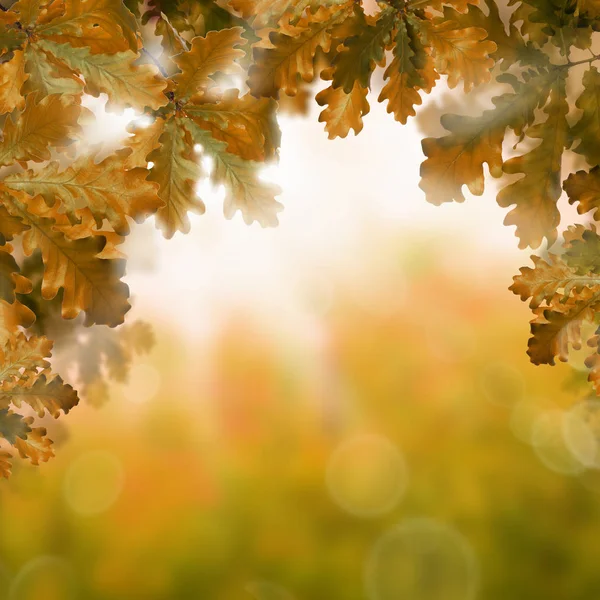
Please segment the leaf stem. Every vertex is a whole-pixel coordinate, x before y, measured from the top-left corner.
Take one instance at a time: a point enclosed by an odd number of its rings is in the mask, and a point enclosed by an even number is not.
[[[168,75],[166,71],[157,58],[152,54],[144,47],[142,47],[141,52],[144,55],[158,68],[163,77],[168,78]]]
[[[600,60],[600,55],[593,55],[592,57],[588,59],[584,59],[577,61],[569,61],[566,63],[562,65],[558,65],[559,67],[564,68],[569,68],[582,64],[590,63],[595,61]]]

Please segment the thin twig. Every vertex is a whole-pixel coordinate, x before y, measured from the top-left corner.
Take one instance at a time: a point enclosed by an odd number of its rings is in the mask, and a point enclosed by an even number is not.
[[[148,57],[151,61],[159,70],[163,77],[168,78],[168,75],[166,71],[155,56],[150,53],[146,48],[142,47],[141,52],[144,55]]]
[[[593,55],[593,57],[588,59],[585,59],[577,61],[570,61],[562,65],[557,65],[563,68],[568,68],[582,64],[588,63],[588,64],[595,61],[600,60],[600,55]]]

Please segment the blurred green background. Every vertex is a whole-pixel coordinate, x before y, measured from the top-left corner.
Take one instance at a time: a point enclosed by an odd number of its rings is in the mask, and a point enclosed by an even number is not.
[[[164,241],[149,223],[137,228],[128,245],[128,278],[135,302],[128,323],[140,318],[152,324],[157,342],[151,354],[135,357],[127,384],[111,384],[111,400],[99,408],[85,400],[65,418],[44,423],[57,445],[56,458],[37,469],[17,461],[12,479],[0,482],[0,599],[9,600],[594,600],[600,597],[600,423],[597,401],[586,398],[584,358],[576,355],[570,366],[533,367],[526,354],[530,310],[507,289],[519,268],[528,262],[494,201],[492,188],[461,206],[427,206],[418,188],[421,134],[415,124],[393,128],[383,106],[374,105],[360,137],[329,141],[323,133],[316,105],[308,119],[282,119],[283,140],[280,163],[273,174],[283,188],[281,227],[270,230],[222,219],[220,190],[200,189],[208,214],[192,218],[192,234]],[[83,352],[83,339],[75,336],[76,345],[54,351],[53,365],[67,380],[78,383],[72,353]],[[130,116],[106,115],[92,102],[102,133],[121,139]],[[83,336],[101,335],[101,328],[93,328]]]
[[[20,465],[11,480],[0,484],[0,598],[14,600],[122,599],[395,600],[523,599],[590,600],[600,595],[600,488],[591,405],[575,404],[585,394],[584,373],[571,367],[534,368],[525,356],[527,308],[507,292],[505,270],[490,270],[464,284],[462,271],[440,266],[441,246],[412,255],[394,254],[384,288],[366,279],[370,302],[360,301],[340,282],[304,288],[302,297],[316,330],[302,337],[270,326],[250,311],[231,311],[209,339],[186,340],[183,331],[161,325],[160,314],[145,314],[155,325],[157,344],[149,356],[136,359],[128,385],[113,386],[111,403],[97,409],[84,403],[68,417],[47,425],[59,444],[56,459],[38,469]]]

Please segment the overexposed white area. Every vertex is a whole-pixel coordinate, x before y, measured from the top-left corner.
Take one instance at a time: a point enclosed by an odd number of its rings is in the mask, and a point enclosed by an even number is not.
[[[398,255],[416,256],[430,245],[443,250],[435,255],[443,266],[465,275],[465,281],[505,268],[506,278],[500,289],[505,290],[519,267],[528,263],[531,252],[519,250],[513,227],[503,226],[506,211],[495,204],[495,181],[488,178],[485,195],[473,198],[465,188],[467,200],[461,204],[429,205],[418,185],[420,164],[424,159],[421,149],[422,133],[413,119],[402,127],[376,100],[376,90],[371,96],[371,111],[360,135],[330,141],[317,117],[321,109],[315,102],[309,117],[281,117],[282,141],[279,164],[268,167],[264,176],[281,186],[280,202],[285,206],[278,228],[264,229],[257,224],[247,226],[238,212],[232,220],[225,220],[222,211],[223,191],[201,182],[197,189],[207,208],[205,215],[191,215],[191,233],[166,240],[154,227],[153,218],[142,226],[136,226],[125,249],[130,257],[127,279],[134,297],[134,313],[141,315],[150,312],[193,336],[209,335],[233,310],[241,308],[267,316],[270,323],[308,332],[307,322],[316,311],[325,310],[336,292],[335,283],[345,282],[344,293],[355,293],[360,301],[371,305],[374,288],[378,298],[385,297],[386,279],[401,277]],[[99,124],[94,125],[94,135],[118,137],[133,114],[104,115],[96,99],[88,104],[99,116]],[[387,311],[403,298],[391,298],[384,303]]]

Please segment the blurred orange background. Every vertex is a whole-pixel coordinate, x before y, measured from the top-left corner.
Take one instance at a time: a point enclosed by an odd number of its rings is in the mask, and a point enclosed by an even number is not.
[[[0,598],[11,600],[121,599],[394,600],[590,600],[599,594],[600,450],[594,401],[585,400],[583,363],[546,368],[530,366],[526,355],[528,308],[507,290],[513,276],[526,261],[492,196],[469,200],[464,206],[428,207],[418,188],[419,132],[415,124],[399,127],[376,105],[360,137],[328,142],[316,117],[283,120],[282,163],[265,174],[282,185],[285,209],[279,229],[267,230],[220,218],[219,191],[200,186],[209,214],[193,219],[193,233],[166,242],[146,223],[128,241],[129,281],[135,301],[131,317],[152,322],[157,342],[151,354],[136,359],[127,384],[111,386],[111,402],[99,408],[83,403],[70,416],[47,425],[59,446],[56,459],[38,469],[21,465],[0,488]],[[130,116],[105,115],[106,129],[117,139]],[[57,353],[55,363],[68,371],[70,359]]]

